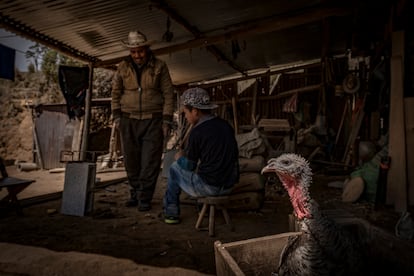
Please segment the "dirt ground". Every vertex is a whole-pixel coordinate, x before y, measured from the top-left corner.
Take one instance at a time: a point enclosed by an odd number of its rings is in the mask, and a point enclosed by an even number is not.
[[[166,180],[160,177],[154,198],[152,211],[140,212],[135,208],[128,208],[123,205],[129,196],[128,187],[124,182],[98,189],[94,194],[94,206],[91,215],[80,217],[60,214],[61,200],[57,199],[24,207],[22,216],[18,216],[15,212],[4,212],[0,218],[0,242],[4,242],[41,247],[61,252],[74,251],[100,254],[120,258],[131,259],[134,263],[159,267],[179,267],[193,270],[207,274],[216,274],[213,243],[218,239],[223,243],[276,234],[289,231],[288,215],[292,210],[287,195],[277,182],[269,181],[266,185],[266,197],[262,209],[248,211],[230,210],[231,219],[236,228],[233,232],[224,224],[224,220],[220,213],[217,213],[216,236],[210,238],[207,231],[198,231],[194,228],[199,211],[193,200],[183,196],[182,213],[182,223],[178,225],[167,225],[159,218],[162,211],[162,196],[165,190]],[[399,217],[391,208],[374,209],[372,204],[364,202],[351,204],[341,202],[341,189],[326,186],[329,181],[342,180],[344,177],[315,175],[310,194],[316,199],[323,209],[344,209],[358,217],[362,218],[391,233]]]

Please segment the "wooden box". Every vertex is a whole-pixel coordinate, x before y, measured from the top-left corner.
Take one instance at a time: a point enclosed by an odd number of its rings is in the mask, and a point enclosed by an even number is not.
[[[280,255],[289,237],[289,236],[300,235],[300,232],[290,232],[262,237],[227,243],[221,243],[219,240],[214,243],[216,270],[217,276],[230,275],[269,275],[277,270]]]
[[[400,239],[371,224],[364,220],[347,216],[345,213],[334,210],[328,210],[323,212],[332,218],[339,224],[359,237],[360,242],[364,244],[364,251],[366,255],[366,264],[373,273],[369,275],[414,275],[414,244],[410,241]],[[245,275],[272,275],[272,272],[276,272],[279,264],[279,257],[289,237],[302,234],[300,232],[289,232],[285,233],[227,243],[221,243],[219,240],[214,243],[216,270],[217,276],[232,275],[242,276]],[[292,218],[290,222],[291,231],[296,231],[297,227]]]

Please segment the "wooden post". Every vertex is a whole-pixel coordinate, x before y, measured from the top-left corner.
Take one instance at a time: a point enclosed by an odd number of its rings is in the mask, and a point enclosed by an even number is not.
[[[91,112],[91,105],[93,86],[93,70],[94,68],[92,63],[90,63],[89,66],[89,87],[86,93],[85,104],[85,109],[84,122],[82,136],[81,146],[81,150],[80,154],[81,160],[79,161],[86,161],[86,154],[88,143],[89,131]]]
[[[33,125],[32,129],[34,142],[35,148],[35,152],[38,159],[39,165],[41,170],[42,169],[43,171],[44,167],[42,153],[39,142],[36,127],[36,122],[34,118],[33,117],[33,110],[32,112],[32,119]]]
[[[405,121],[404,116],[404,32],[402,31],[392,33],[391,79],[390,111],[389,142],[389,155],[391,158],[391,163],[387,179],[387,204],[394,204],[395,210],[401,212],[407,210],[406,153],[405,129],[404,125]]]
[[[356,140],[359,133],[362,122],[365,115],[364,108],[365,103],[366,95],[364,95],[361,106],[357,112],[356,117],[356,119],[352,127],[351,133],[350,134],[348,138],[347,144],[345,149],[344,154],[342,161],[343,161],[345,165],[349,165],[350,160],[351,162],[351,157],[355,157],[355,147],[354,145]]]
[[[257,100],[257,96],[258,92],[257,90],[258,84],[257,80],[254,84],[253,89],[252,110],[251,108],[251,124],[254,126],[258,125],[257,124],[256,116]]]
[[[81,144],[83,132],[84,124],[84,119],[83,117],[79,119],[79,124],[77,124],[77,128],[76,126],[74,130],[72,145],[72,149],[71,147],[72,152],[76,153],[76,158],[75,155],[72,155],[72,160],[70,161],[80,161],[81,159],[81,148],[82,144]]]
[[[236,98],[234,95],[232,98],[233,117],[234,121],[234,126],[235,134],[237,135],[239,132],[238,126],[237,109]]]
[[[406,140],[407,168],[409,168],[407,171],[407,175],[408,197],[408,205],[414,205],[414,147],[414,111],[412,107],[414,106],[414,97],[404,98],[405,112],[405,119],[406,127],[405,125]]]

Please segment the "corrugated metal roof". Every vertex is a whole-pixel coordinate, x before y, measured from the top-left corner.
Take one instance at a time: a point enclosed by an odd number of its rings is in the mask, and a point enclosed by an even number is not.
[[[326,37],[326,29],[322,23],[323,18],[329,18],[330,36],[329,52],[335,54],[344,53],[357,26],[355,22],[362,21],[364,28],[374,27],[373,35],[379,30],[383,29],[383,24],[387,19],[389,5],[385,2],[375,3],[374,9],[382,8],[375,13],[355,13],[355,7],[344,7],[342,1],[290,0],[257,0],[253,2],[241,0],[185,0],[165,1],[93,0],[89,1],[79,0],[34,0],[30,1],[24,0],[7,1],[3,0],[0,4],[0,26],[6,29],[87,62],[94,62],[96,66],[115,64],[129,52],[119,43],[126,38],[129,31],[138,30],[146,34],[148,39],[158,41],[152,47],[155,53],[168,63],[174,84],[208,81],[231,75],[246,75],[250,70],[318,58],[322,55],[323,42]],[[169,29],[173,34],[172,42],[163,41],[163,35],[167,30],[167,19],[171,24]],[[368,4],[373,1],[356,1]],[[363,18],[368,15],[372,22]],[[323,7],[321,2],[331,4]],[[341,6],[332,4],[341,2]]]

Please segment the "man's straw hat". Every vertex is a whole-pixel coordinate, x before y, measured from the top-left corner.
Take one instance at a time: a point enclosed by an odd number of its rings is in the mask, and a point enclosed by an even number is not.
[[[148,41],[145,35],[140,32],[136,31],[132,31],[128,33],[128,38],[125,42],[123,39],[122,43],[125,47],[130,48],[135,48],[144,46],[148,46],[154,43],[156,41]]]

